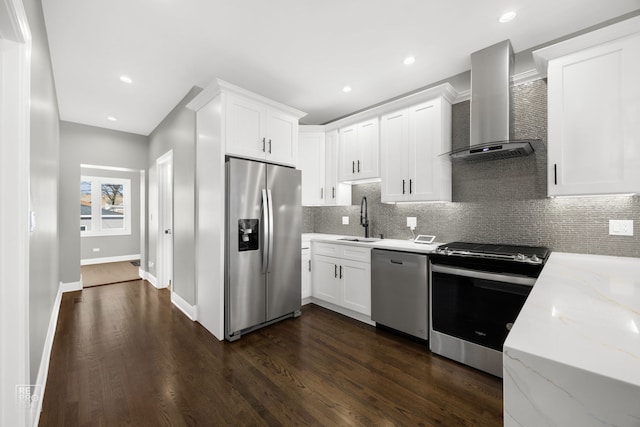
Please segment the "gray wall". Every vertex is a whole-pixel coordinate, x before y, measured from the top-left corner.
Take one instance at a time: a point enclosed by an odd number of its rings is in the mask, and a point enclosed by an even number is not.
[[[36,381],[53,306],[59,285],[58,280],[58,170],[59,148],[59,117],[48,44],[40,0],[24,0],[24,5],[32,36],[31,63],[30,168],[31,207],[37,214],[37,226],[35,231],[30,234],[29,277],[29,316],[30,374],[33,385]],[[21,284],[5,284],[1,286],[17,286]]]
[[[196,146],[195,113],[184,106],[199,93],[202,89],[194,87],[149,136],[150,142],[148,165],[150,172],[158,157],[173,149],[173,194],[174,198],[173,227],[174,245],[173,290],[181,297],[190,304],[195,305],[195,172]],[[155,269],[156,261],[155,234],[150,231],[148,241],[148,261],[153,262],[153,266],[147,266],[149,272],[157,277],[157,273]]]
[[[456,162],[453,166],[453,202],[391,205],[380,203],[380,183],[357,185],[353,187],[353,206],[304,208],[305,232],[363,235],[363,229],[359,225],[359,202],[364,195],[369,201],[370,231],[375,236],[382,233],[389,238],[405,239],[412,235],[406,225],[406,216],[416,216],[418,220],[417,234],[436,234],[439,242],[461,240],[492,243],[508,243],[530,245],[545,245],[555,251],[640,257],[640,197],[594,197],[565,199],[561,198],[551,199],[546,196],[546,172],[547,156],[544,149],[529,157],[469,164]],[[540,138],[547,145],[546,81],[539,80],[514,87],[513,114],[516,138]],[[469,145],[469,101],[453,105],[453,146],[457,148]],[[636,235],[632,237],[608,235],[608,219],[634,219]],[[350,226],[340,225],[343,214],[350,216]]]
[[[139,254],[140,252],[140,233],[141,229],[140,218],[140,199],[141,195],[140,186],[141,177],[139,172],[112,171],[103,169],[81,168],[81,175],[86,176],[109,177],[127,179],[131,180],[131,204],[130,208],[131,222],[131,234],[118,236],[82,236],[80,240],[81,242],[81,260],[85,260],[96,258],[112,257]],[[100,252],[93,252],[93,248],[99,248]]]
[[[85,125],[61,121],[60,126],[60,280],[65,283],[78,282],[80,277],[81,243],[79,223],[79,185],[81,173],[79,164],[86,164],[142,170],[146,170],[147,166],[148,144],[148,137],[139,135]],[[139,222],[139,215],[131,220]],[[101,251],[100,256],[110,256]],[[103,239],[118,239],[111,236]],[[130,253],[120,253],[119,255],[127,255]]]

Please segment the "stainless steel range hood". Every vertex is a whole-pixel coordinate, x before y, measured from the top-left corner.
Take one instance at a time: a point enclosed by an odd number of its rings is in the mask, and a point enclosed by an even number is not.
[[[535,152],[530,140],[516,140],[512,138],[510,109],[511,97],[511,79],[513,64],[513,52],[509,39],[471,54],[471,110],[470,147],[456,150],[449,153],[453,160],[478,161],[491,160],[525,156]]]

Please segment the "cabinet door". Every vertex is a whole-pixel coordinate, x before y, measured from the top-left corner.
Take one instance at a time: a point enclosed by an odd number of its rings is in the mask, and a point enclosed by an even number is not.
[[[298,167],[302,172],[302,206],[315,206],[324,204],[325,198],[332,195],[325,190],[325,136],[323,132],[300,132],[299,141],[299,155]]]
[[[351,205],[351,185],[338,182],[339,154],[339,138],[338,131],[334,130],[325,134],[325,204],[330,205]]]
[[[439,200],[440,196],[442,183],[440,177],[438,163],[441,159],[439,158],[442,135],[441,128],[441,100],[436,100],[431,102],[421,104],[409,109],[409,153],[408,166],[411,176],[408,191],[410,200],[422,201]]]
[[[371,120],[358,124],[357,135],[357,142],[356,175],[357,179],[364,179],[379,178],[379,126],[378,117]]]
[[[266,154],[266,141],[262,141],[265,136],[265,120],[266,110],[265,105],[230,94],[226,94],[226,153],[243,157],[258,159],[264,159]]]
[[[408,117],[408,110],[402,110],[381,117],[381,138],[380,142],[381,152],[381,202],[387,202],[402,201],[407,199],[411,177],[409,169],[409,141],[408,132],[409,128]]]
[[[341,305],[341,297],[339,288],[340,282],[337,276],[338,270],[338,260],[334,258],[313,255],[312,260],[312,288],[314,297],[337,305]]]
[[[303,249],[301,255],[301,297],[303,301],[307,298],[311,297],[311,258],[309,249]]]
[[[297,161],[298,151],[298,121],[293,117],[285,113],[271,109],[266,109],[266,159],[271,162],[280,164],[291,165],[295,165]]]
[[[341,260],[341,269],[339,269],[339,277],[341,275],[343,293],[342,300],[342,306],[351,310],[368,315],[371,313],[371,283],[370,264],[362,262],[347,260]]]
[[[339,181],[350,181],[356,178],[356,162],[358,142],[358,130],[357,126],[352,126],[340,130],[339,137],[340,135],[339,146],[340,153],[339,158]]]
[[[634,35],[549,61],[548,72],[548,194],[552,196],[559,195],[577,195],[631,193],[640,191],[640,150],[638,144],[640,133],[640,121],[638,117],[640,105],[640,37]]]

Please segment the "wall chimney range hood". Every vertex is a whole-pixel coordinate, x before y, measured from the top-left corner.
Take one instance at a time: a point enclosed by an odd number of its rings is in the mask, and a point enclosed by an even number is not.
[[[511,79],[513,64],[513,53],[510,41],[506,40],[471,54],[471,107],[470,146],[448,153],[453,161],[483,161],[525,156],[534,152],[532,142],[541,142],[537,140],[514,140],[511,128],[510,106],[511,100]]]

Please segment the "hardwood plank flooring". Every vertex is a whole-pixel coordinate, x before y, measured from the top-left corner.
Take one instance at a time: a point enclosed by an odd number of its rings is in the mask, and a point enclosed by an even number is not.
[[[430,353],[424,344],[353,320],[314,305],[305,306],[299,319],[289,319],[246,335],[234,343],[220,342],[197,323],[192,322],[171,304],[169,291],[156,289],[146,282],[140,280],[64,294],[61,306],[39,426],[167,426],[274,425],[368,426],[393,425],[502,426],[502,383],[499,379]]]

